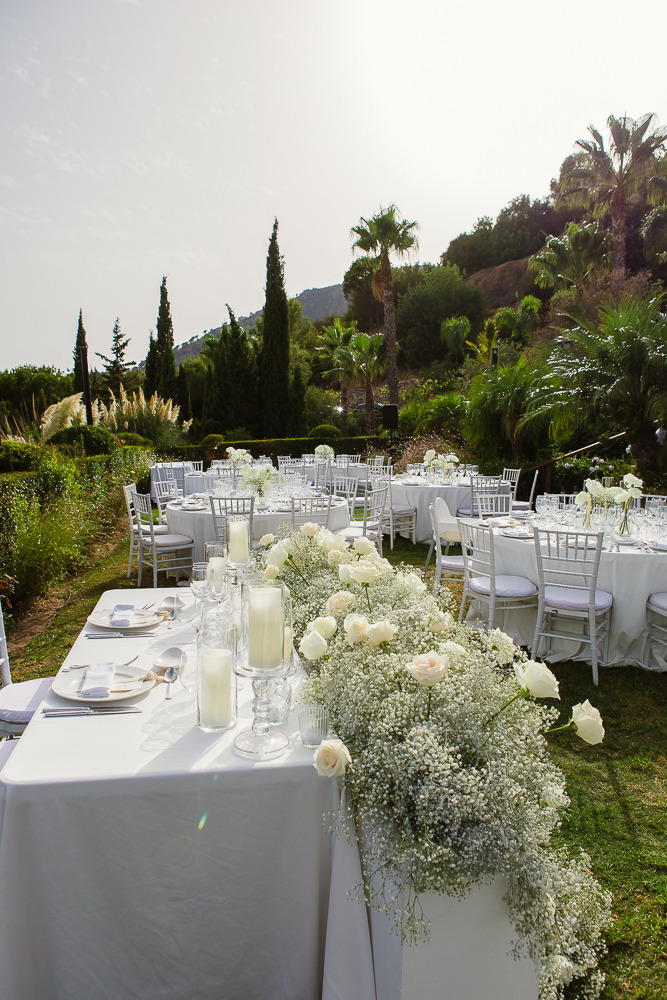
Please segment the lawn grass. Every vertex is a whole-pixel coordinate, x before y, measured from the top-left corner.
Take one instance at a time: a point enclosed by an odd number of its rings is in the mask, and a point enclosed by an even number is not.
[[[573,849],[584,848],[591,857],[594,874],[613,895],[614,922],[607,935],[609,951],[602,964],[607,976],[603,1000],[666,1000],[667,991],[667,676],[632,668],[600,668],[600,686],[594,687],[589,666],[570,662],[552,666],[561,686],[563,723],[569,718],[572,704],[589,699],[601,712],[607,733],[603,744],[591,748],[570,732],[550,735],[553,757],[565,773],[571,802],[558,836]],[[12,674],[15,680],[54,675],[98,599],[105,590],[135,587],[136,576],[126,579],[128,543],[126,538],[115,550],[70,584],[66,603],[49,626],[11,659]],[[394,565],[404,561],[421,573],[429,546],[413,546],[407,539],[397,538],[393,552],[385,541],[384,554]],[[457,581],[446,584],[455,596],[452,611],[457,611],[462,585]],[[433,561],[426,582],[433,583]]]

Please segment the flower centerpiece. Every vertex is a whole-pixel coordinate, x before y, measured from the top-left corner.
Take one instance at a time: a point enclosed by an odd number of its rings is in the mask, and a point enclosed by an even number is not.
[[[644,481],[629,473],[623,477],[622,482],[623,486],[620,492],[615,496],[615,503],[621,506],[622,510],[622,515],[618,530],[619,535],[629,535],[628,515],[629,507],[634,499],[639,499],[642,495],[641,489]]]
[[[604,487],[597,480],[587,479],[585,483],[585,490],[580,492],[574,500],[577,505],[586,507],[584,518],[584,527],[589,528],[593,503],[605,509],[609,509],[620,504],[623,509],[622,519],[618,529],[620,534],[630,534],[627,519],[628,510],[632,500],[642,496],[641,487],[644,482],[628,472],[623,478],[623,487]]]
[[[274,483],[276,473],[272,466],[257,466],[245,465],[242,470],[241,475],[245,486],[253,488],[259,498],[264,497],[268,489]]]
[[[487,634],[458,623],[444,602],[430,595],[419,577],[408,566],[397,571],[362,537],[351,546],[325,528],[305,524],[299,532],[285,526],[276,542],[260,557],[267,573],[279,575],[292,591],[295,639],[309,674],[301,697],[328,708],[337,739],[317,750],[314,762],[319,774],[338,776],[348,791],[352,814],[339,814],[333,826],[340,832],[351,826],[358,832],[363,878],[358,894],[391,918],[404,939],[417,940],[427,934],[418,896],[427,890],[462,896],[475,885],[502,875],[510,885],[506,899],[517,934],[514,949],[540,963],[540,1000],[558,1000],[572,979],[589,974],[587,997],[598,996],[604,978],[595,970],[610,912],[610,899],[591,874],[589,858],[550,843],[568,803],[563,774],[551,761],[545,736],[558,715],[557,709],[536,699],[559,699],[558,682],[546,665],[532,661],[499,628]],[[575,707],[565,727],[593,746],[605,734],[598,711],[587,702]]]
[[[248,450],[243,448],[235,449],[237,448],[228,448],[226,454],[228,459],[237,464],[248,464],[252,462],[252,457]]]
[[[315,448],[315,455],[318,460],[328,461],[334,458],[335,453],[333,447],[326,445],[320,445]]]

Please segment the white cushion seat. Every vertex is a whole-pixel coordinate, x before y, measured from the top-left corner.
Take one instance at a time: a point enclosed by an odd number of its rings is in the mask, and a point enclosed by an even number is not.
[[[415,506],[401,505],[395,505],[388,509],[395,515],[402,514],[406,515],[409,514],[417,513],[417,509]]]
[[[471,513],[471,507],[458,508],[457,513],[457,517],[469,517],[473,516],[477,517],[479,514],[478,506],[474,506]]]
[[[667,592],[656,593],[651,594],[648,599],[648,604],[667,614]]]
[[[551,586],[545,586],[545,602],[546,606],[562,610],[577,611],[587,611],[589,607],[589,591],[585,589]],[[595,611],[603,611],[612,606],[613,598],[611,594],[601,590],[595,590]]]
[[[495,593],[498,598],[526,598],[537,594],[537,587],[529,580],[520,576],[504,575],[496,575],[495,582]],[[490,579],[487,575],[469,579],[469,590],[485,595],[490,595]]]
[[[443,569],[451,571],[457,571],[463,573],[464,571],[464,561],[463,556],[449,556],[443,555],[441,558],[441,564]]]
[[[168,528],[166,524],[154,524],[153,529],[155,534],[168,534]],[[148,525],[142,525],[142,533],[145,535],[150,535],[150,529]],[[132,530],[135,534],[139,534],[136,526],[133,526]]]
[[[518,501],[514,500],[512,504],[512,510],[520,510],[527,511],[531,509],[530,501]]]
[[[16,724],[27,724],[50,689],[52,682],[51,678],[42,678],[4,685],[0,691],[0,721]]]
[[[355,539],[364,535],[363,523],[359,522],[358,524],[352,523],[348,527],[340,529],[334,532],[337,536]],[[367,531],[374,533],[378,528],[377,522],[367,522]]]
[[[159,547],[177,547],[181,546],[192,545],[194,541],[190,537],[178,534],[162,534],[155,537],[155,545]]]

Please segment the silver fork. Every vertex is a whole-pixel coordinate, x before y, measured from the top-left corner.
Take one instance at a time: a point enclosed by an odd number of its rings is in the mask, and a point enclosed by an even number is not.
[[[73,664],[61,667],[61,672],[68,672],[71,670],[83,669],[87,668],[92,664]],[[115,665],[118,667],[122,667],[130,665],[138,658],[139,654],[138,654],[130,660],[124,663]]]

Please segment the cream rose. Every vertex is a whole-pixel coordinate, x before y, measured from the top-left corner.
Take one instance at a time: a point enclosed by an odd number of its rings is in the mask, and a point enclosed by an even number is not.
[[[327,561],[330,566],[335,566],[340,565],[342,559],[343,553],[338,549],[330,549],[327,554]]]
[[[447,641],[443,644],[442,651],[449,659],[450,665],[454,666],[461,662],[467,655],[467,650],[459,644],[453,641]]]
[[[355,613],[349,613],[344,620],[343,626],[347,636],[348,643],[352,645],[363,640],[366,636],[369,625],[367,618]]]
[[[310,622],[306,627],[307,631],[314,630],[318,631],[323,638],[327,639],[334,634],[337,628],[336,618],[329,616],[321,616]]]
[[[260,546],[268,547],[268,546],[272,545],[275,540],[275,536],[271,533],[266,533],[260,538],[259,542]]]
[[[360,584],[369,584],[375,581],[382,575],[381,571],[374,566],[361,562],[350,566],[349,569],[350,578]]]
[[[536,698],[554,698],[560,700],[559,689],[559,683],[553,673],[544,664],[531,660],[521,664],[514,664],[514,668],[517,679],[523,689]]]
[[[279,575],[280,570],[277,565],[270,564],[265,567],[264,574],[265,579],[271,580],[276,579]]]
[[[280,541],[269,552],[267,558],[267,565],[274,565],[281,569],[288,557],[288,552]]]
[[[637,477],[630,473],[627,473],[623,478],[623,484],[626,489],[630,489],[632,487],[641,488],[643,485],[643,480]]]
[[[448,622],[444,619],[433,619],[429,624],[428,628],[429,632],[437,635],[445,632],[448,626]]]
[[[339,579],[344,583],[350,583],[352,579],[350,573],[350,568],[351,568],[349,564],[341,564],[338,569]]]
[[[355,597],[348,591],[339,591],[331,596],[327,602],[327,609],[336,614],[338,614],[349,611],[350,607],[355,603]]]
[[[406,668],[419,683],[427,687],[431,687],[441,681],[445,675],[449,663],[447,656],[442,656],[432,650],[419,656],[411,663],[406,665]]]
[[[432,461],[436,454],[435,450],[430,449],[425,452],[424,457],[424,463],[428,463]]]
[[[590,704],[588,699],[584,703],[573,706],[572,713],[572,721],[574,725],[575,732],[586,742],[592,745],[602,742],[605,733],[601,718],[599,711]]]
[[[314,660],[320,658],[327,650],[328,646],[325,638],[315,629],[304,634],[299,645],[299,652],[303,654],[308,660]]]
[[[361,555],[367,555],[375,550],[375,545],[367,537],[363,536],[355,539],[353,546],[354,550]]]
[[[332,777],[339,777],[344,775],[346,768],[352,761],[349,751],[341,740],[323,740],[314,752],[313,759],[313,765],[316,769],[319,776]]]
[[[370,624],[367,629],[366,634],[369,640],[374,646],[378,646],[383,642],[390,642],[398,628],[385,619],[379,622]]]
[[[409,573],[405,575],[403,583],[404,582],[413,593],[418,594],[425,592],[427,588],[418,575],[414,573]]]
[[[348,548],[349,544],[344,537],[336,535],[328,530],[324,537],[324,546],[329,551],[338,550],[342,551]]]
[[[307,522],[301,525],[300,531],[304,534],[309,537],[313,537],[318,534],[320,530],[320,526],[313,522]]]

